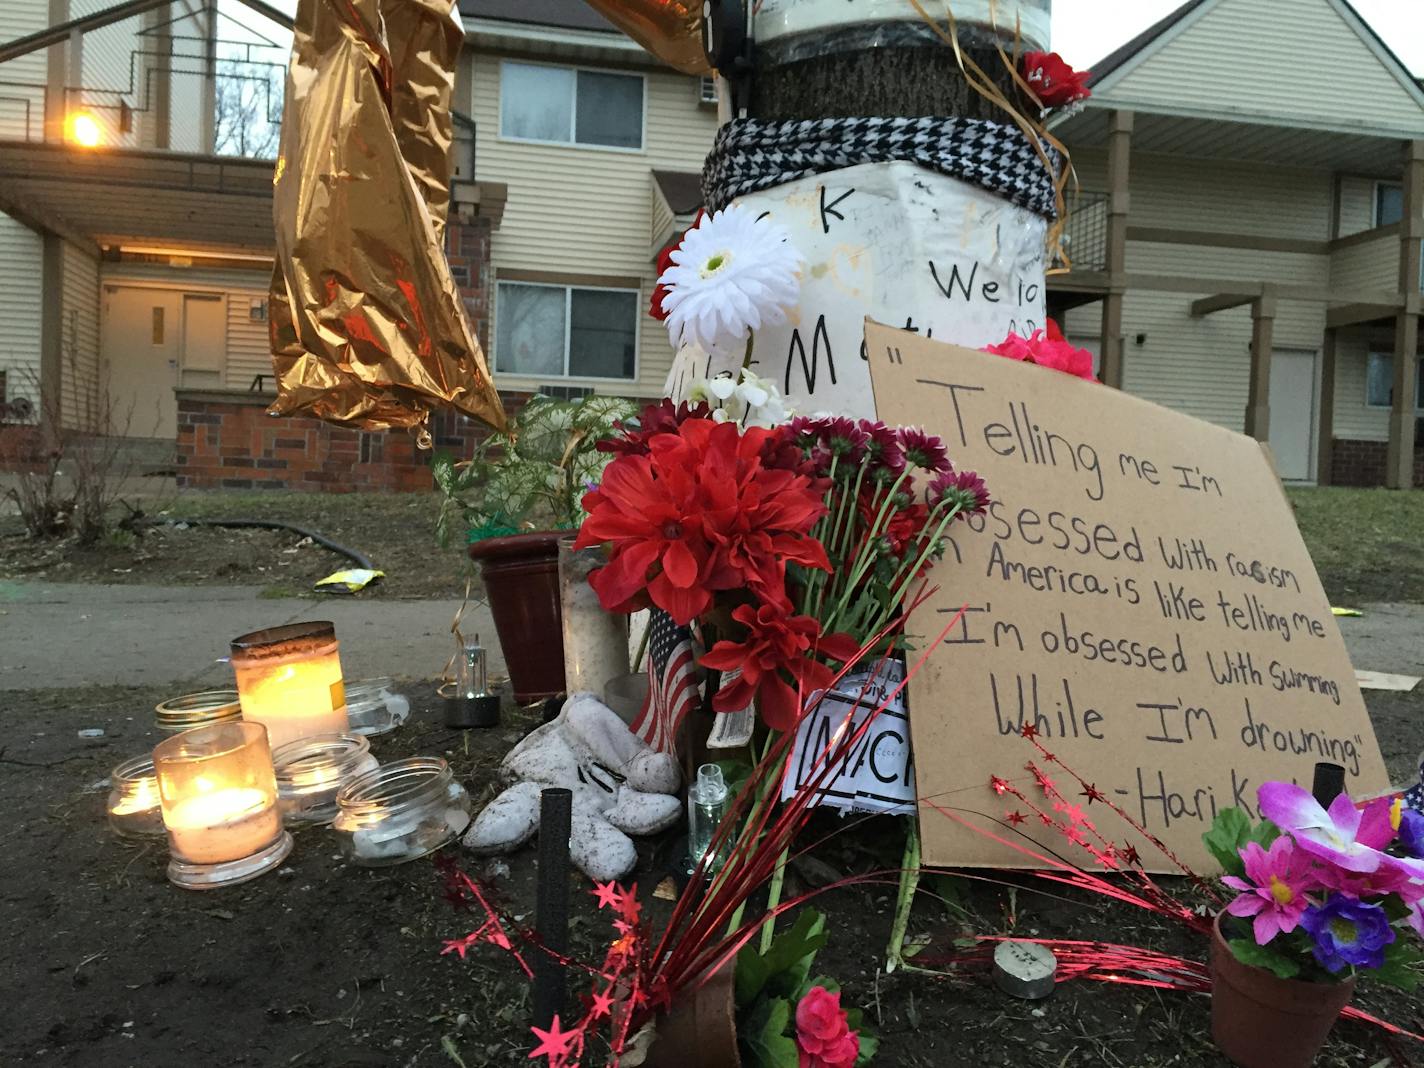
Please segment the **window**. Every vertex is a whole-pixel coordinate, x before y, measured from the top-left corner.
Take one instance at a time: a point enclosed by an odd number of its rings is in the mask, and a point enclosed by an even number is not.
[[[582,288],[500,281],[496,298],[496,371],[530,377],[600,378],[630,380],[636,378],[640,293],[634,289]]]
[[[1393,400],[1393,354],[1372,352],[1368,355],[1366,369],[1366,404],[1370,407],[1391,407]],[[1416,409],[1424,413],[1424,359],[1421,359],[1416,386]]]
[[[640,75],[508,62],[501,64],[501,136],[514,139],[641,150],[644,103],[644,78]]]
[[[699,80],[699,103],[717,105],[718,99],[715,78],[708,76],[702,76]]]
[[[1402,220],[1404,199],[1402,185],[1394,183],[1378,182],[1375,187],[1374,226],[1385,226],[1398,223]]]

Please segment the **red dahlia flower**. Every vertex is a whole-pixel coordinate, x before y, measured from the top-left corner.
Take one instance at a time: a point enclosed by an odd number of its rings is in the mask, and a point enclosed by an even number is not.
[[[1029,51],[1024,54],[1022,60],[1022,71],[1024,79],[1030,86],[1044,108],[1064,106],[1089,97],[1091,92],[1086,84],[1092,72],[1077,72],[1056,53]]]
[[[582,547],[609,542],[611,562],[590,575],[590,582],[607,610],[628,612],[652,603],[666,610],[682,625],[708,609],[715,591],[748,588],[764,602],[786,605],[785,568],[791,562],[823,570],[831,569],[822,545],[807,533],[825,509],[805,476],[786,470],[768,470],[761,459],[771,431],[694,418],[686,420],[672,433],[654,433],[648,440],[648,455],[626,454],[609,463],[599,487],[585,495],[582,504],[588,513],[575,544]]]
[[[760,698],[761,716],[770,728],[783,731],[794,729],[799,717],[801,699],[816,690],[828,687],[835,675],[830,667],[812,658],[818,653],[843,662],[856,657],[860,646],[846,634],[822,635],[819,622],[809,616],[792,616],[782,607],[765,603],[759,607],[741,605],[732,612],[733,619],[748,629],[742,642],[721,641],[699,659],[702,665],[721,671],[740,669],[740,675],[722,687],[713,698],[713,708],[720,712],[737,712],[749,706],[754,697]],[[799,688],[791,686],[782,675],[783,670],[795,680]]]

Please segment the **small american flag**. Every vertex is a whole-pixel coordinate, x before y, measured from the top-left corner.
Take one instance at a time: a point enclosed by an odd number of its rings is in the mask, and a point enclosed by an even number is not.
[[[633,731],[651,747],[661,752],[676,754],[678,731],[686,714],[698,705],[700,695],[693,636],[690,627],[677,625],[668,613],[655,607],[651,610],[648,669],[650,686],[647,702],[632,726]]]

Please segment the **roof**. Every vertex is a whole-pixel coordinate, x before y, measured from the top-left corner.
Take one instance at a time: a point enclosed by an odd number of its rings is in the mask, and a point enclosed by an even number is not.
[[[1089,85],[1094,84],[1122,66],[1208,0],[1188,0],[1186,2],[1094,64],[1090,72]]]
[[[507,22],[514,22],[567,29],[603,31],[614,33],[621,32],[582,0],[459,0],[459,13],[465,17]]]
[[[670,210],[676,215],[692,214],[702,207],[703,201],[699,173],[661,170],[654,169],[651,174]]]
[[[1188,0],[1094,64],[1090,72],[1089,85],[1095,84],[1123,66],[1203,5],[1210,0]],[[1356,19],[1360,25],[1401,71],[1407,71],[1407,67],[1395,52],[1368,21],[1361,17],[1350,0],[1339,0]],[[1424,78],[1412,80],[1419,86],[1424,87]]]

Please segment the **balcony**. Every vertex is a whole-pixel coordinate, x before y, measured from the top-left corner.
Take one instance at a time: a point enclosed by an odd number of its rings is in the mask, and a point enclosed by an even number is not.
[[[1102,272],[1107,269],[1108,212],[1109,198],[1105,193],[1080,191],[1068,199],[1068,216],[1063,238],[1063,258],[1052,266],[1069,268],[1069,273]]]

